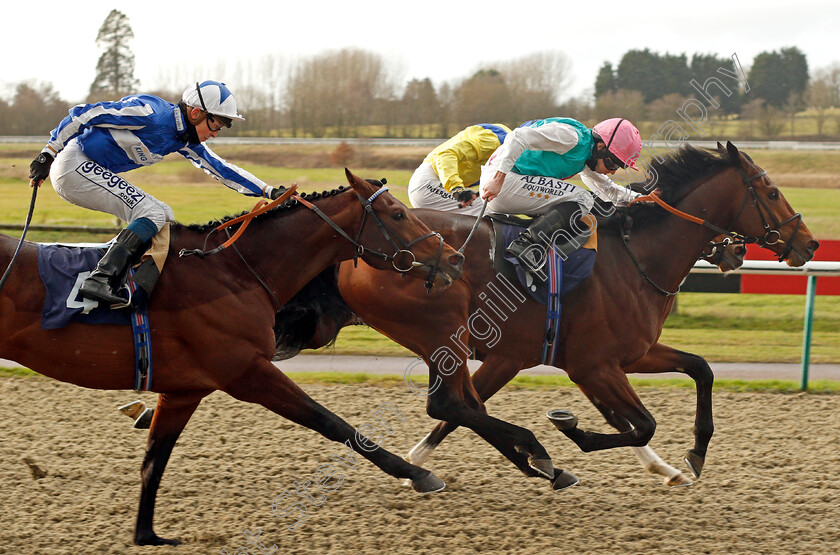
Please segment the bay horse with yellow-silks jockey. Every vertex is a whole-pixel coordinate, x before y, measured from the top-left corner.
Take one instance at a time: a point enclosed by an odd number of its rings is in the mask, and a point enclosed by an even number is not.
[[[441,287],[449,286],[461,274],[463,258],[389,193],[346,172],[351,187],[287,201],[250,220],[250,227],[229,247],[210,256],[177,257],[179,252],[219,246],[226,237],[210,232],[232,220],[204,226],[172,225],[168,258],[148,305],[154,372],[151,390],[159,393],[141,471],[142,486],[134,539],[137,544],[175,544],[179,541],[159,537],[152,529],[156,494],[173,446],[202,399],[217,389],[237,399],[257,404],[353,449],[396,478],[409,479],[420,492],[438,491],[444,483],[430,473],[381,448],[358,445],[368,440],[350,425],[311,398],[271,362],[276,347],[273,329],[278,308],[321,271],[345,259],[360,258],[376,268],[399,271]],[[133,389],[135,357],[131,328],[118,324],[95,325],[73,322],[58,329],[41,329],[46,290],[39,276],[38,244],[23,242],[20,256],[0,294],[0,355],[51,378],[94,389]],[[18,241],[0,234],[0,265],[7,266]]]
[[[686,146],[651,164],[649,175],[656,175],[656,203],[634,204],[598,221],[598,254],[591,276],[563,299],[559,351],[553,366],[562,368],[619,433],[606,434],[581,429],[574,414],[559,409],[548,412],[549,419],[585,452],[628,446],[636,448],[645,465],[672,485],[690,483],[681,472],[665,464],[647,447],[657,425],[628,382],[627,373],[683,372],[695,380],[697,391],[694,444],[684,457],[694,475],[700,476],[713,430],[711,395],[714,376],[704,358],[657,342],[679,286],[712,238],[722,234],[769,248],[790,265],[799,266],[810,260],[819,244],[765,172],[729,142],[724,149],[708,150]],[[424,461],[444,436],[459,426],[471,428],[496,447],[526,475],[547,477],[557,490],[576,483],[577,478],[543,460],[537,469],[515,437],[489,437],[476,424],[476,414],[485,414],[484,402],[522,370],[542,363],[541,356],[546,327],[546,308],[523,292],[511,295],[522,302],[505,310],[501,299],[491,293],[498,271],[493,267],[494,233],[491,225],[483,221],[466,247],[465,273],[451,288],[428,295],[414,283],[364,265],[341,264],[333,281],[342,300],[326,312],[312,311],[317,321],[292,329],[279,330],[290,351],[326,343],[352,318],[340,308],[342,302],[360,320],[419,355],[429,367],[428,415],[443,422],[408,454],[412,462]],[[462,245],[472,230],[474,219],[442,212],[415,209],[417,215],[453,245]],[[484,362],[471,378],[466,366],[467,346]],[[299,323],[305,322],[305,306],[294,307],[294,301],[283,310],[298,313]],[[329,270],[321,276],[320,288],[329,288]]]

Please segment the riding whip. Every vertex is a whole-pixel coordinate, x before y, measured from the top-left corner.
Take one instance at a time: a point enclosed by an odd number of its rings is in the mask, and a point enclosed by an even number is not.
[[[486,200],[482,206],[481,211],[476,220],[468,236],[465,241],[461,247],[458,251],[459,253],[463,254],[465,250],[468,243],[472,237],[483,217],[487,206],[487,202]]]
[[[16,259],[22,246],[32,218],[39,185],[33,180],[29,182],[33,189],[28,213],[19,243],[0,281],[0,289],[1,291],[10,273]]]

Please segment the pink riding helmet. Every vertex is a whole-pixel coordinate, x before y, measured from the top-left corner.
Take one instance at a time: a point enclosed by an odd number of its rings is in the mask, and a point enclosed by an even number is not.
[[[610,118],[597,124],[593,129],[601,138],[607,146],[608,150],[631,168],[637,170],[635,163],[640,154],[641,148],[641,142],[640,133],[636,127],[628,120],[621,118]]]

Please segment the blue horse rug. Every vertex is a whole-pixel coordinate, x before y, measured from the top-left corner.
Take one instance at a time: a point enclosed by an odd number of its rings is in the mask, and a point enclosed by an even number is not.
[[[555,249],[547,249],[544,265],[537,276],[523,268],[520,261],[504,252],[508,245],[516,239],[523,230],[523,226],[511,224],[493,219],[494,230],[496,235],[494,265],[498,271],[507,277],[516,279],[534,300],[547,307],[547,314],[542,356],[542,363],[552,365],[555,361],[559,345],[559,326],[563,298],[591,275],[597,252],[594,248],[581,248],[564,259]]]

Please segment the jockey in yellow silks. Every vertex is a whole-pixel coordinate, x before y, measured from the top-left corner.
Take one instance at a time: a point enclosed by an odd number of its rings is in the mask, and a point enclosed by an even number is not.
[[[481,211],[483,202],[472,187],[477,187],[481,172],[481,167],[504,141],[510,130],[504,124],[480,124],[469,126],[430,152],[411,177],[408,188],[409,200],[414,208],[429,208],[444,211],[453,211],[461,214],[478,215]]]

